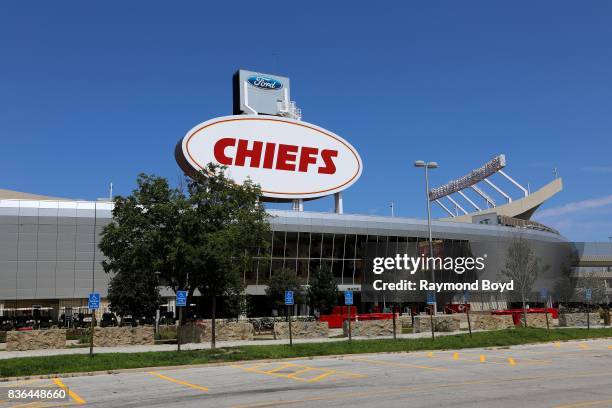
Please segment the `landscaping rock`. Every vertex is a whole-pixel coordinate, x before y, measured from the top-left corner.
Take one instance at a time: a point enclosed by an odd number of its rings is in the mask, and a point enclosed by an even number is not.
[[[351,335],[354,336],[368,337],[391,336],[393,335],[393,323],[392,319],[385,319],[383,320],[371,320],[355,321],[351,322]],[[396,335],[401,333],[402,326],[400,322],[396,320]],[[348,336],[348,321],[345,321],[343,327],[344,336]]]
[[[496,330],[514,328],[514,324],[513,319],[511,315],[477,315],[471,316],[472,324],[472,329],[479,330]]]
[[[217,341],[252,340],[254,335],[254,329],[252,324],[248,322],[238,321],[240,322],[217,320],[215,327],[215,337]],[[202,320],[194,324],[190,323],[181,327],[181,343],[199,343],[211,341],[212,333],[212,322],[209,320]]]
[[[51,330],[14,331],[7,332],[6,339],[6,351],[18,351],[44,349],[58,349],[65,348],[66,344],[66,330],[55,329]]]
[[[327,338],[329,335],[329,328],[327,322],[319,322],[315,321],[311,322],[297,321],[292,321],[291,323],[292,337],[296,339],[305,338]],[[276,322],[274,325],[274,332],[277,339],[289,339],[289,327],[288,322]]]
[[[398,321],[402,328],[412,328],[412,316],[410,315],[402,315],[398,317]]]
[[[454,315],[439,315],[434,317],[434,331],[441,332],[447,332],[458,331],[460,327],[461,318]],[[415,333],[431,331],[431,316],[427,315],[419,315],[414,317],[414,326],[413,330]]]
[[[563,314],[559,314],[559,327],[587,327],[587,317],[586,313],[565,313]],[[596,325],[600,324],[600,317],[599,313],[589,313],[590,325]]]
[[[101,347],[110,347],[132,345],[149,345],[154,344],[154,328],[151,326],[139,326],[137,327],[110,327],[102,328],[97,326],[94,330],[94,346]]]

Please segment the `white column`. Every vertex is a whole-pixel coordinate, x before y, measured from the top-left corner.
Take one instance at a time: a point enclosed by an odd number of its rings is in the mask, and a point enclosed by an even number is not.
[[[339,214],[343,214],[343,202],[342,193],[340,192],[334,194],[335,204],[335,213]]]

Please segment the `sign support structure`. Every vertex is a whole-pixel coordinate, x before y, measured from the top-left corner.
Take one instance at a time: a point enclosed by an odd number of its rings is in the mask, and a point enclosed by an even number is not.
[[[294,306],[294,292],[286,289],[285,293],[285,297],[286,313],[288,325],[289,333],[289,345],[292,346],[292,330],[291,325],[290,310],[290,306]]]
[[[183,309],[187,304],[187,291],[176,291],[176,305],[178,309],[178,316],[177,339],[177,351],[180,352],[181,350],[182,337],[181,333],[182,321],[182,315]]]
[[[350,343],[352,341],[351,324],[351,310],[353,303],[353,292],[351,291],[345,291],[344,293],[345,305],[348,306],[348,339]]]
[[[427,303],[429,307],[430,311],[430,320],[431,328],[432,340],[435,340],[435,336],[434,331],[435,331],[434,322],[434,315],[436,311],[436,302],[434,292],[429,291],[431,292],[427,292]]]
[[[90,357],[93,357],[94,340],[95,318],[95,311],[100,308],[100,294],[95,292],[89,293],[88,303],[88,307],[92,312],[90,331]]]
[[[392,306],[392,311],[393,329],[393,339],[396,340],[397,340],[396,329],[397,329],[396,316],[395,306]]]
[[[470,309],[469,304],[469,292],[465,291],[463,297],[463,302],[465,306],[466,310],[467,321],[468,325],[469,333],[470,337],[472,337],[472,333],[470,317],[469,310]]]
[[[547,330],[550,331],[550,328],[548,314],[548,292],[547,288],[544,288],[540,289],[540,294],[544,302],[545,315],[546,319]]]
[[[586,311],[587,317],[587,330],[590,330],[590,313],[592,297],[592,290],[589,288],[585,290],[585,299],[588,301]]]

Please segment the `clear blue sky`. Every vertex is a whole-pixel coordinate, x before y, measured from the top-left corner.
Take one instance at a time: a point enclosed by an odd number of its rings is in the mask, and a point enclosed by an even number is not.
[[[607,240],[612,234],[612,2],[532,1],[323,2],[174,2],[132,1],[0,2],[0,188],[74,198],[93,199],[107,195],[110,180],[119,194],[129,193],[139,172],[155,173],[176,180],[180,173],[172,155],[175,144],[195,123],[231,113],[231,74],[239,68],[283,74],[292,78],[292,96],[304,110],[304,120],[326,127],[346,138],[359,150],[365,164],[362,177],[345,195],[345,212],[389,214],[389,203],[394,200],[397,216],[424,217],[423,175],[411,166],[414,159],[435,160],[442,166],[431,175],[435,186],[470,171],[499,152],[508,155],[508,174],[535,190],[551,180],[555,166],[565,181],[565,190],[545,206],[539,220],[560,229],[567,237],[578,240]],[[334,205],[331,197],[306,204],[306,209],[327,211]]]

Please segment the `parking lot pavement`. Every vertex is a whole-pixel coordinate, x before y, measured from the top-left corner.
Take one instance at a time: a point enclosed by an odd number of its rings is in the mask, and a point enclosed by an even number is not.
[[[71,393],[70,406],[83,405],[101,407],[233,407],[237,408],[290,407],[446,407],[553,407],[557,408],[612,407],[612,339],[531,345],[503,348],[450,350],[425,352],[349,355],[338,357],[289,359],[280,361],[242,362],[217,366],[186,367],[44,380],[34,380],[52,387],[68,387]],[[59,406],[41,404],[28,406]],[[18,406],[5,403],[1,406]]]

